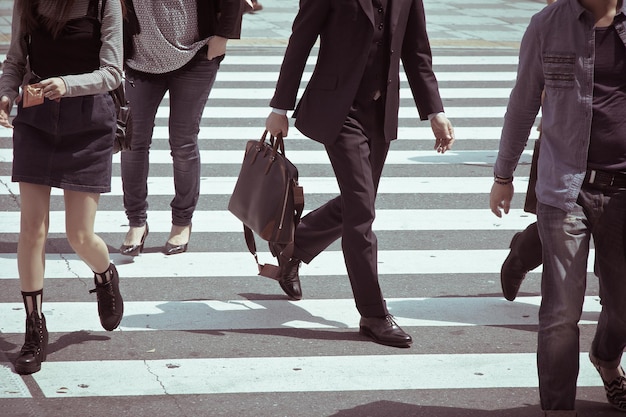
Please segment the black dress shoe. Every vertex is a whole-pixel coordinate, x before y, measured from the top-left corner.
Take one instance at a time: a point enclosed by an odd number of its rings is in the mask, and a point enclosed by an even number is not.
[[[521,285],[528,272],[538,267],[542,262],[542,246],[536,223],[532,223],[524,231],[516,233],[511,240],[510,251],[501,268],[501,285],[503,294],[506,299],[510,301],[515,300]]]
[[[131,256],[138,256],[143,250],[145,241],[148,235],[149,231],[148,224],[146,223],[144,232],[141,239],[140,244],[136,245],[123,245],[118,249],[122,255]]]
[[[515,250],[515,244],[521,235],[520,231],[513,236],[510,246],[511,250],[504,262],[501,269],[501,285],[503,294],[506,299],[510,301],[515,300],[521,285],[528,271],[522,261],[517,254],[517,250]]]
[[[360,321],[360,332],[361,334],[371,338],[374,342],[384,345],[402,348],[408,348],[412,344],[412,340],[411,336],[404,332],[395,322],[392,315],[389,314],[384,317],[362,317]]]
[[[284,248],[284,245],[272,242],[269,243],[270,250],[273,256],[277,257],[280,269],[278,282],[281,288],[290,298],[297,300],[302,299],[302,291],[299,276],[299,268],[301,263],[300,259],[293,257],[286,262],[284,257],[280,254]]]
[[[302,294],[301,285],[299,277],[299,269],[301,262],[298,258],[294,258],[281,265],[279,260],[279,265],[281,269],[279,285],[288,296],[296,300],[302,299]]]

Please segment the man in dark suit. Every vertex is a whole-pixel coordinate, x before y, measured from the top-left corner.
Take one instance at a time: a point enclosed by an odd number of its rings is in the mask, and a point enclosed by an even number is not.
[[[388,311],[378,282],[376,237],[372,230],[377,189],[390,142],[397,137],[399,101],[399,67],[401,58],[422,121],[429,119],[436,139],[434,148],[442,153],[451,148],[455,138],[452,126],[445,116],[436,78],[434,74],[422,0],[300,0],[300,8],[295,20],[271,105],[273,109],[265,122],[270,134],[287,136],[289,124],[285,111],[294,109],[299,85],[309,54],[319,36],[320,46],[314,72],[294,113],[296,127],[308,137],[324,144],[342,194],[302,218],[296,230],[294,254],[289,261],[279,258],[281,268],[280,285],[287,295],[295,299],[302,298],[298,269],[301,262],[308,263],[338,238],[342,238],[342,248],[357,308],[361,315],[360,332],[381,344],[398,347],[409,347],[413,340],[394,321]],[[275,246],[272,251],[276,254],[282,249]]]

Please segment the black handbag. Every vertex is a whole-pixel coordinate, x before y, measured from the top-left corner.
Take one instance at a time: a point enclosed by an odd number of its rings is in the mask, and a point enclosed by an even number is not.
[[[244,236],[249,250],[256,260],[260,275],[278,280],[279,267],[267,264],[261,265],[258,260],[253,232],[270,243],[280,244],[283,249],[281,255],[288,260],[293,252],[295,230],[304,208],[304,196],[303,189],[298,183],[298,170],[285,156],[284,144],[282,136],[275,137],[270,135],[269,141],[265,141],[268,134],[267,129],[259,141],[247,141],[243,163],[233,192],[229,201],[228,208],[244,225]]]
[[[113,154],[123,150],[131,150],[132,128],[132,119],[130,105],[129,101],[126,99],[124,83],[123,80],[118,87],[110,92],[112,98],[115,105],[117,120],[117,124],[113,150]]]
[[[113,153],[117,153],[124,150],[131,150],[132,128],[132,119],[130,105],[129,101],[126,98],[124,81],[123,79],[119,86],[109,92],[114,102],[116,114],[116,131],[113,149]],[[100,21],[102,21],[104,14],[104,9],[106,4],[106,0],[103,0],[101,5],[100,16]],[[132,10],[134,13],[134,8]]]
[[[533,153],[529,177],[529,181],[526,195],[524,205],[524,211],[531,213],[536,214],[537,199],[535,189],[537,181],[537,166],[540,149],[541,132],[539,138],[535,140]]]

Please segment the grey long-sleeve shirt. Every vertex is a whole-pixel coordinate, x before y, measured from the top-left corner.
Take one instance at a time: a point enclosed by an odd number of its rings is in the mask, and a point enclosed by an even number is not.
[[[493,172],[500,177],[512,177],[524,147],[538,111],[542,107],[542,137],[538,165],[537,198],[539,202],[570,212],[574,207],[586,173],[592,121],[595,51],[593,15],[581,6],[578,0],[560,0],[534,15],[521,43],[517,79],[509,100],[503,127],[498,155]],[[626,6],[623,6],[615,18],[614,24],[624,44],[626,45]],[[542,105],[541,96],[545,88],[545,97]]]
[[[115,89],[122,81],[123,69],[122,18],[121,4],[117,1],[107,1],[103,12],[101,31],[102,46],[100,52],[100,68],[90,73],[60,76],[66,84],[67,92],[65,96],[69,97],[103,93]],[[11,43],[3,67],[3,71],[0,80],[0,96],[7,96],[13,104],[19,93],[19,88],[28,72],[27,61],[27,45],[20,25],[21,17],[17,6],[15,5],[12,20],[12,34]],[[76,0],[69,19],[80,18],[87,14],[89,0]],[[41,1],[39,8],[39,13],[45,16],[50,15],[52,10],[58,6],[57,2],[51,1]],[[99,11],[101,6],[100,0]]]

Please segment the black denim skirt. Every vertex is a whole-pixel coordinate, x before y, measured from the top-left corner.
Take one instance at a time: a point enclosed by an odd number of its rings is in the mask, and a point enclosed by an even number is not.
[[[44,185],[68,190],[95,193],[102,193],[111,191],[112,153],[116,124],[115,108],[110,94],[102,94],[63,98],[58,102],[45,99],[43,104],[27,108],[19,105],[17,115],[14,119],[12,181]]]

